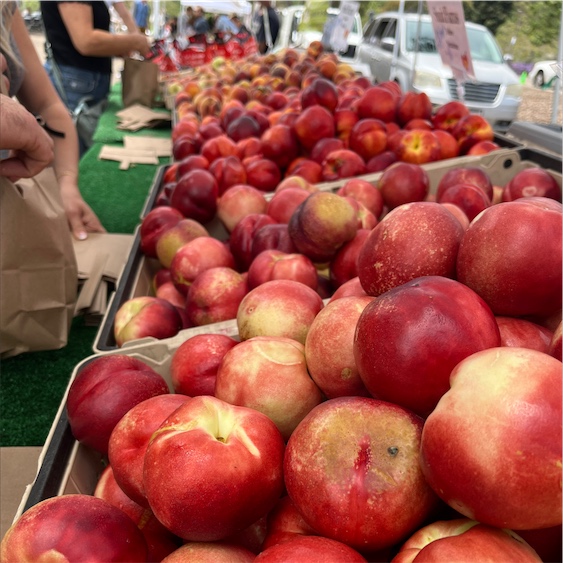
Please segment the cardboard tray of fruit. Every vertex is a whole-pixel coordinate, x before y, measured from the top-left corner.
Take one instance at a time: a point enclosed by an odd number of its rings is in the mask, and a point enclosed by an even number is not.
[[[448,170],[459,167],[479,166],[487,173],[494,185],[503,186],[519,171],[526,168],[539,166],[549,171],[561,184],[561,160],[547,153],[531,149],[521,148],[516,150],[505,149],[480,156],[470,156],[423,165],[429,176],[431,194],[435,191],[440,180]],[[146,257],[141,250],[141,239],[139,229],[137,229],[129,256],[117,285],[116,290],[113,294],[95,339],[93,347],[94,352],[104,352],[114,350],[118,348],[114,334],[114,322],[116,313],[126,301],[135,297],[154,295],[153,279],[160,267],[158,260]],[[153,208],[167,166],[162,166],[157,173],[152,190],[147,199],[143,216]],[[227,241],[228,232],[216,216],[212,221],[205,226],[211,236],[222,241]],[[319,189],[325,191],[336,191],[345,181],[317,185]],[[381,176],[382,172],[363,177],[375,186]],[[186,335],[199,332],[198,327],[194,329],[185,329]]]
[[[174,162],[173,157],[170,164],[164,165],[159,168],[151,186],[141,213],[141,219],[153,209],[157,201],[163,190],[166,179],[165,175],[167,170],[171,167]],[[495,133],[494,141],[500,148],[500,150],[515,150],[525,147],[522,143],[510,137],[499,133]],[[469,159],[473,159],[480,158],[480,156],[461,156],[438,162],[439,166],[445,163],[449,165],[456,162],[461,165]],[[348,179],[322,183],[322,189],[333,189],[338,187],[344,183]],[[357,176],[357,178],[364,179],[371,181],[375,178],[379,178],[380,173],[371,173]],[[271,198],[273,192],[267,192],[265,198]],[[433,165],[426,165],[425,163],[424,167],[430,166],[432,168]]]
[[[134,346],[125,346],[121,349],[91,356],[85,359],[75,367],[38,461],[39,470],[33,483],[27,486],[16,515],[15,519],[30,507],[47,498],[64,494],[82,493],[93,494],[96,483],[105,464],[103,456],[92,449],[79,444],[75,439],[70,428],[66,407],[68,391],[77,374],[93,360],[104,355],[123,354],[141,360],[163,376],[170,386],[170,366],[171,354],[181,343],[185,337],[180,334],[173,338],[156,342],[151,339],[147,341],[140,341]],[[225,333],[236,334],[236,323],[230,322],[228,327],[224,327]]]

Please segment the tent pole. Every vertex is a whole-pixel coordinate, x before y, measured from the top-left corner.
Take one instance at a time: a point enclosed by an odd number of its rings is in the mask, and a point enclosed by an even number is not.
[[[560,23],[559,43],[558,48],[558,54],[557,63],[559,67],[559,71],[555,82],[552,105],[552,109],[551,124],[557,124],[558,111],[560,102],[560,96],[562,76],[561,75],[562,71],[561,69],[563,58],[563,11],[562,13]]]

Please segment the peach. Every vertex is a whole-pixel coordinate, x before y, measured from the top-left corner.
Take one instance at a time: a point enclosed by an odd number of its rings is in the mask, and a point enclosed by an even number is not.
[[[220,196],[233,186],[247,183],[246,182],[246,170],[238,156],[218,157],[209,167],[209,171],[216,181],[218,189],[216,193]]]
[[[226,353],[217,372],[215,396],[231,404],[252,408],[267,415],[276,425],[286,441],[300,421],[317,405],[322,401],[322,393],[309,375],[305,358],[305,347],[301,343],[289,338],[277,337],[254,337],[241,342]]]
[[[138,359],[121,354],[95,358],[80,370],[70,386],[67,399],[67,410],[70,427],[75,438],[82,443],[106,455],[110,436],[115,426],[126,413],[137,404],[154,396],[163,395],[169,392],[168,386],[163,378],[149,366]]]
[[[216,374],[221,361],[226,352],[237,344],[236,340],[224,334],[208,333],[210,334],[200,334],[193,336],[181,344],[175,351],[172,356],[170,368],[171,382],[175,392],[190,396],[207,395],[214,395]]]
[[[370,295],[377,296],[393,288],[420,276],[435,275],[454,278],[456,274],[456,263],[460,243],[465,232],[459,221],[446,209],[438,203],[426,202],[414,202],[397,207],[385,216],[371,232],[363,246],[358,258],[358,273],[363,289]]]
[[[455,184],[444,190],[437,201],[439,203],[451,203],[459,207],[471,221],[480,213],[485,209],[491,206],[491,202],[485,193],[479,188],[470,184]]]
[[[468,107],[462,102],[454,100],[446,103],[436,109],[432,117],[432,121],[434,128],[446,131],[452,133],[456,125],[461,118],[469,115],[470,111]]]
[[[328,192],[316,192],[311,194],[294,212],[289,222],[289,233],[298,251],[316,262],[329,261],[343,245],[354,237],[358,229],[357,220],[357,210],[345,197]]]
[[[241,301],[248,291],[247,276],[239,273],[230,267],[212,267],[200,273],[194,280],[188,289],[186,311],[190,321],[195,327],[223,321],[235,318]]]
[[[258,336],[282,337],[291,338],[303,344],[310,326],[317,313],[323,308],[323,301],[317,292],[311,288],[299,282],[291,280],[273,280],[262,284],[247,293],[241,302],[236,317],[239,336],[242,341]]]
[[[365,180],[358,178],[353,178],[346,181],[336,192],[339,195],[352,197],[363,204],[368,210],[372,212],[377,219],[382,215],[384,204],[383,197],[380,190],[373,184]]]
[[[330,111],[321,106],[313,105],[303,110],[295,122],[294,129],[300,143],[306,150],[311,150],[320,139],[335,136],[335,123],[334,118]]]
[[[286,177],[297,176],[305,179],[313,185],[321,182],[322,178],[322,166],[317,162],[311,159],[303,157],[298,157],[291,162],[285,171]]]
[[[502,201],[513,201],[520,198],[535,196],[552,198],[560,202],[562,196],[561,187],[555,179],[547,170],[537,167],[531,167],[519,171],[506,185],[503,190],[502,197]]]
[[[140,239],[140,248],[142,253],[147,256],[153,258],[157,258],[156,249],[156,244],[161,235],[168,229],[175,225],[184,218],[180,211],[169,206],[161,206],[153,209],[142,219],[139,233]]]
[[[314,536],[302,536],[298,534],[284,542],[274,545],[260,553],[255,559],[255,563],[283,563],[289,561],[314,561],[316,557],[320,561],[337,561],[340,563],[364,563],[366,560],[361,554],[344,543],[325,537],[313,535]]]
[[[329,264],[329,274],[331,286],[335,288],[339,287],[351,279],[358,276],[358,256],[369,235],[371,229],[362,228],[360,227],[353,239],[343,245],[336,254]]]
[[[396,95],[388,89],[379,85],[375,85],[365,90],[358,103],[358,114],[360,119],[367,118],[379,119],[384,122],[392,122],[396,120],[398,100]]]
[[[329,153],[323,162],[322,169],[322,174],[323,180],[329,182],[358,176],[366,173],[366,166],[364,161],[360,155],[353,151],[348,149],[341,149]]]
[[[208,269],[216,267],[223,267],[234,268],[235,262],[233,255],[227,246],[222,242],[212,237],[198,237],[179,248],[174,257],[170,266],[172,281],[177,289],[184,295],[187,295],[190,287],[193,282],[200,273]]]
[[[401,126],[405,126],[410,121],[414,119],[420,119],[430,121],[432,114],[432,104],[428,96],[425,92],[419,92],[409,91],[403,93],[397,104],[397,121]]]
[[[424,201],[429,192],[430,182],[428,174],[424,168],[418,164],[403,162],[396,162],[384,170],[377,183],[377,186],[381,194],[384,203],[390,210],[404,204],[419,201]]]
[[[307,362],[307,367],[312,378],[328,399],[343,396],[370,396],[359,374],[354,357],[353,347],[356,324],[363,310],[374,298],[365,295],[364,297],[347,297],[336,300],[328,304],[318,313],[310,327],[305,344],[305,355]]]
[[[286,125],[274,125],[266,130],[262,135],[260,139],[262,144],[262,152],[264,157],[271,160],[277,164],[280,169],[286,168],[299,154],[299,147],[297,138],[292,128]]]
[[[161,524],[148,508],[144,508],[128,497],[117,483],[111,465],[107,465],[97,482],[94,492],[94,496],[104,500],[122,511],[137,524],[145,539],[148,551],[148,561],[161,561],[181,545],[181,540],[174,535]]]
[[[534,349],[545,353],[549,353],[549,347],[553,337],[553,332],[546,328],[531,321],[519,318],[502,316],[497,316],[496,319],[500,332],[502,346],[519,347]]]
[[[269,204],[265,198],[263,192],[247,184],[239,184],[231,187],[224,193],[219,198],[217,202],[217,215],[221,222],[229,233],[233,230],[237,223],[245,216],[251,214],[264,214]]]
[[[144,457],[148,444],[153,433],[170,414],[188,400],[187,396],[179,394],[164,394],[151,397],[137,404],[127,411],[115,426],[111,433],[108,445],[108,455],[114,478],[117,484],[126,495],[138,505],[146,509],[150,508],[144,491],[143,480],[143,471]]]
[[[225,541],[223,542],[187,542],[165,558],[161,563],[193,563],[206,561],[216,563],[254,563],[256,555],[253,552],[242,546]]]
[[[547,316],[561,310],[562,296],[562,238],[561,234],[562,216],[561,209],[554,209],[551,202],[560,205],[549,198],[522,198],[515,201],[496,204],[486,209],[472,221],[461,242],[457,260],[457,279],[478,293],[489,305],[496,315],[512,316],[535,315]]]
[[[437,497],[425,481],[418,460],[423,421],[411,412],[396,405],[366,397],[341,397],[328,400],[314,408],[295,429],[288,442],[284,462],[284,472],[287,491],[304,520],[320,535],[342,542],[355,549],[373,551],[388,548],[419,528],[437,504]]]
[[[211,396],[199,396],[190,399],[172,413],[154,434],[145,454],[144,483],[147,498],[154,514],[168,529],[185,540],[202,542],[221,540],[249,526],[268,513],[280,497],[283,489],[283,467],[284,441],[275,424],[265,415],[253,409],[232,405]]]
[[[452,369],[462,360],[475,352],[500,345],[501,340],[498,325],[490,308],[476,293],[459,282],[440,276],[424,276],[409,281],[378,296],[364,310],[357,323],[354,344],[354,356],[361,379],[372,396],[394,403],[425,417],[433,410],[443,394],[449,390],[449,379]]]
[[[488,525],[515,530],[552,527],[561,523],[561,362],[544,353],[524,348],[498,347],[475,353],[461,361],[450,374],[450,387],[426,421],[422,435],[420,454],[421,467],[427,481],[443,500],[463,515]],[[488,436],[487,447],[483,447],[483,436]]]
[[[273,248],[260,251],[254,258],[248,270],[248,285],[249,289],[253,289],[259,285],[268,281],[280,279],[287,279],[300,282],[316,291],[318,283],[317,276],[317,269],[311,260],[302,254],[296,253],[287,253]]]
[[[381,120],[370,118],[363,118],[358,121],[351,130],[349,140],[349,149],[359,154],[362,158],[366,162],[373,157],[383,152],[387,146],[387,131],[384,124]]]
[[[483,169],[477,166],[465,166],[463,167],[455,167],[448,170],[445,173],[439,180],[436,191],[436,200],[439,200],[444,191],[453,185],[460,184],[471,184],[480,188],[492,202],[493,198],[493,186],[489,174]]]
[[[203,225],[194,219],[185,218],[180,220],[177,224],[163,232],[156,244],[156,255],[162,267],[169,269],[173,258],[177,250],[186,243],[200,236],[209,236],[209,233]]]
[[[510,530],[494,528],[466,518],[459,518],[449,521],[437,521],[425,526],[413,534],[401,547],[396,556],[392,559],[392,563],[412,563],[418,558],[419,562],[428,557],[435,561],[451,561],[478,560],[482,558],[500,561],[504,560],[525,563],[537,563],[541,560],[533,549],[515,533]]]
[[[127,300],[121,304],[115,314],[113,325],[113,331],[116,343],[120,347],[127,342],[146,337],[153,337],[159,339],[175,336],[182,327],[182,321],[174,305],[169,301],[160,297],[146,296],[139,296]]]
[[[6,563],[19,563],[23,561],[34,563],[57,560],[78,563],[87,560],[97,563],[124,562],[147,562],[147,545],[141,532],[133,520],[121,510],[102,499],[83,494],[70,494],[46,499],[27,510],[8,530],[0,545],[0,559]]]

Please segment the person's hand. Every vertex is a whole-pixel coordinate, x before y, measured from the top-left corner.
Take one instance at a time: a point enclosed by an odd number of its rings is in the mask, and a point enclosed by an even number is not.
[[[54,144],[52,139],[37,122],[36,118],[18,102],[5,95],[0,95],[0,124],[1,128],[0,141],[0,149],[9,150],[9,158],[0,161],[0,175],[14,181],[20,178],[27,178],[35,176],[50,164],[54,157]]]
[[[74,237],[79,240],[83,240],[87,238],[88,233],[98,232],[103,233],[107,231],[102,225],[98,218],[89,205],[85,202],[80,193],[77,186],[70,184],[65,184],[63,179],[61,182],[61,194],[70,229]]]
[[[133,51],[138,52],[143,56],[147,56],[150,52],[151,46],[149,38],[145,34],[139,33],[131,35],[133,36],[135,45],[134,44]]]

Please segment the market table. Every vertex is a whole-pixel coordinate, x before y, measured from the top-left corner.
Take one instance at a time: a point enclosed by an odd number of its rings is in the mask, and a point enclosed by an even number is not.
[[[28,353],[3,360],[1,368],[0,409],[0,446],[43,446],[73,370],[80,361],[94,353],[92,349],[98,327],[86,326],[83,317],[76,317],[72,325],[67,346],[60,350]],[[137,226],[144,203],[158,168],[154,165],[133,165],[126,171],[120,169],[117,161],[98,160],[98,155],[104,145],[121,146],[124,134],[165,137],[170,135],[170,128],[154,129],[143,129],[135,133],[116,130],[116,112],[123,108],[121,101],[121,84],[116,84],[111,92],[108,108],[102,116],[94,138],[94,144],[80,161],[80,188],[84,198],[96,213],[109,233],[132,234]],[[160,164],[166,164],[166,159],[160,159]]]

